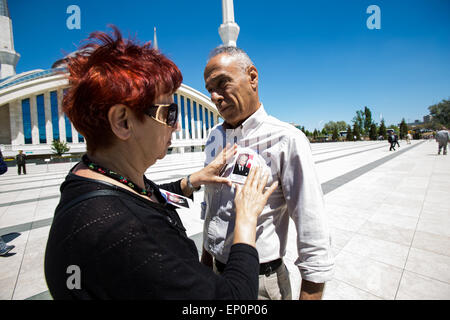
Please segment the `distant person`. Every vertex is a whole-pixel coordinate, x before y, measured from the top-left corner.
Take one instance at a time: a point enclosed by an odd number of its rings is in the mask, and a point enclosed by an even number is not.
[[[436,142],[438,142],[438,155],[440,155],[441,151],[442,148],[443,150],[443,155],[446,155],[447,153],[447,144],[450,139],[448,130],[443,126],[441,130],[436,133]]]
[[[16,161],[18,168],[18,175],[21,175],[21,172],[23,169],[23,173],[26,174],[26,156],[27,155],[23,154],[23,150],[19,150],[19,154],[17,155],[16,156]]]
[[[3,156],[0,148],[0,175],[1,175],[7,172],[8,168],[3,158]]]
[[[393,145],[398,145],[398,147],[400,147],[399,140],[399,138],[397,134],[394,134],[394,136],[395,144]]]
[[[16,246],[11,245],[7,245],[4,241],[2,237],[0,235],[0,256],[4,256],[5,255],[15,247]]]
[[[388,138],[388,142],[390,143],[390,147],[389,151],[390,151],[394,150],[395,152],[395,146],[396,142],[395,141],[395,137],[393,133],[391,132],[390,131]]]
[[[407,144],[411,144],[411,141],[412,137],[410,133],[409,132],[406,136],[406,140]]]

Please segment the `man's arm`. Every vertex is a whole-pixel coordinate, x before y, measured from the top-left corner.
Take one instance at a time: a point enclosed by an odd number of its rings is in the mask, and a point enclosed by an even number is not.
[[[299,300],[321,300],[323,295],[324,283],[316,283],[306,280],[302,280],[300,293]]]
[[[330,250],[330,238],[322,191],[316,172],[309,143],[303,135],[287,138],[289,139],[283,147],[284,151],[281,156],[280,179],[289,214],[295,224],[297,232],[297,238],[298,258],[296,262],[302,276],[301,290],[299,299],[321,299],[325,282],[331,280],[334,263]]]

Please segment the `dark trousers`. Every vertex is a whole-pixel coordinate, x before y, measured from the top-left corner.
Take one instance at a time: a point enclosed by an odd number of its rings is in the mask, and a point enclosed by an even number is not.
[[[443,143],[439,143],[438,155],[439,154],[441,153],[441,149],[443,149],[443,154],[446,155],[447,153],[447,142]]]
[[[20,176],[22,169],[23,171],[23,173],[26,174],[26,168],[25,164],[20,164],[16,165],[18,166],[18,173]]]
[[[389,151],[390,151],[394,150],[395,152],[395,146],[396,142],[391,142],[390,148]]]

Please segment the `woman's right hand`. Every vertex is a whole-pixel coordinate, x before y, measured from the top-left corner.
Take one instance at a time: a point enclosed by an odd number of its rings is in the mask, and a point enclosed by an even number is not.
[[[264,208],[270,195],[271,195],[278,185],[278,181],[275,181],[264,193],[264,189],[267,183],[269,176],[268,172],[261,178],[261,171],[263,170],[258,167],[252,167],[246,180],[244,186],[236,185],[235,205],[236,211],[236,220],[234,234],[234,239],[233,243],[244,243],[255,246],[256,230],[257,219]]]

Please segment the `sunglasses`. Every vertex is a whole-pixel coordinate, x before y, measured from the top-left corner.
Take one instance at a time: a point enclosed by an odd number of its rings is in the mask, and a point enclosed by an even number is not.
[[[147,108],[145,114],[149,116],[158,122],[173,128],[175,128],[177,124],[178,114],[178,106],[175,102],[170,104],[155,104]]]

